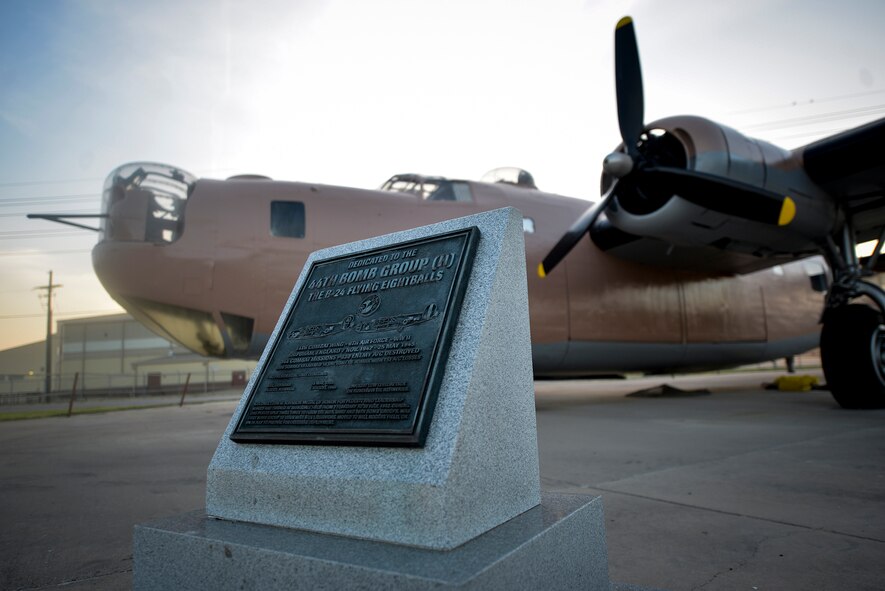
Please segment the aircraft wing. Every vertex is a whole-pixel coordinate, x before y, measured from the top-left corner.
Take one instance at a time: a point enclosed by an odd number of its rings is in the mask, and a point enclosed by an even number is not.
[[[885,150],[885,118],[812,143],[801,149],[805,172],[838,202],[850,216],[861,241],[875,239],[885,226]]]

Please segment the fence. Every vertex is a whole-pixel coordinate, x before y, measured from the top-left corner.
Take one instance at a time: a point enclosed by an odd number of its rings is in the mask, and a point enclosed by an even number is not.
[[[183,371],[149,372],[141,374],[112,374],[88,373],[79,375],[77,386],[77,397],[86,399],[90,397],[108,397],[180,394],[190,372],[189,393],[199,393],[244,386],[251,373],[250,369],[234,370],[215,370],[210,367],[208,371],[191,372]],[[46,375],[35,373],[27,375],[10,375],[0,376],[0,406],[5,405],[55,402],[68,399],[73,388],[76,372],[52,375],[52,391],[48,394],[44,392]]]

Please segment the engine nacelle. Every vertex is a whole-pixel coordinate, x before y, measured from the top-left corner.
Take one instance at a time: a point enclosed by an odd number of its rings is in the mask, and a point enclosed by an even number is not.
[[[818,246],[832,231],[838,220],[835,204],[805,173],[799,156],[765,142],[746,137],[735,130],[699,117],[684,116],[663,119],[650,124],[638,148],[649,165],[682,168],[726,178],[789,197],[796,206],[795,216],[788,224],[781,226],[752,221],[696,205],[659,186],[639,186],[625,178],[605,214],[611,225],[627,235],[657,239],[676,246],[709,248],[758,257],[795,257],[818,251]],[[602,218],[590,232],[599,247],[611,249],[596,238],[608,227]],[[615,179],[604,174],[602,181],[603,192],[609,188]]]

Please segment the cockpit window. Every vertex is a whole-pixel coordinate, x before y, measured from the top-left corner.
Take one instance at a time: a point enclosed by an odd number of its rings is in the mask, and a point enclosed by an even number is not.
[[[435,192],[439,189],[439,184],[430,179],[410,175],[408,176],[396,176],[387,181],[382,187],[382,190],[413,194],[423,199],[427,199]]]
[[[472,193],[468,183],[461,181],[454,181],[439,177],[426,177],[419,175],[410,174],[406,175],[396,175],[382,185],[381,190],[411,194],[416,196],[423,200],[437,201],[473,202]]]
[[[502,183],[529,189],[537,189],[533,176],[528,171],[514,167],[502,167],[491,170],[481,178],[481,182],[492,183]]]

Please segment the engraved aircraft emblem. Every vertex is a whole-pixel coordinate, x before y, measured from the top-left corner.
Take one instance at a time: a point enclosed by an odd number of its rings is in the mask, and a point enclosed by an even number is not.
[[[395,330],[400,331],[407,327],[424,323],[439,317],[439,307],[434,303],[430,303],[420,312],[378,318],[362,322],[357,322],[355,315],[351,314],[338,322],[308,325],[291,330],[287,334],[287,339],[292,340],[324,337],[336,334],[352,329],[356,332],[362,333]],[[360,313],[367,307],[366,303],[373,298],[368,298],[360,305]],[[380,305],[380,297],[377,304]]]

